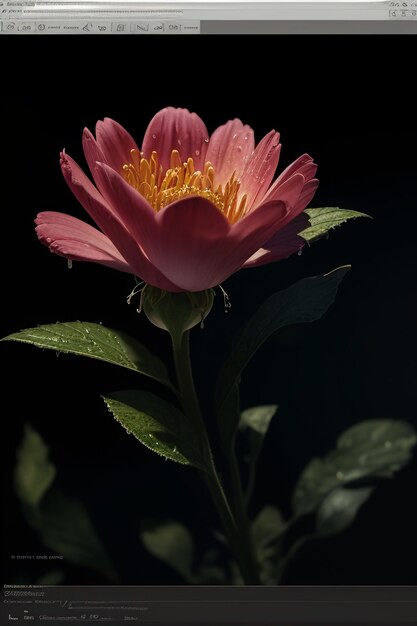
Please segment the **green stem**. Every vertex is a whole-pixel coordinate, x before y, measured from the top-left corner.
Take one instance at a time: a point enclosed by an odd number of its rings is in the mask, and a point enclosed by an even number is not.
[[[247,550],[253,569],[257,570],[258,569],[254,552],[252,536],[242,485],[240,472],[235,452],[234,442],[233,441],[229,456],[229,472],[233,497],[233,508],[236,519],[239,526],[243,531],[245,536],[247,537]]]
[[[188,331],[179,336],[172,336],[173,350],[178,382],[183,408],[186,415],[193,423],[203,442],[205,455],[208,462],[208,471],[203,471],[202,475],[210,492],[222,523],[225,535],[239,565],[243,577],[246,583],[251,585],[260,584],[258,571],[250,550],[250,537],[245,526],[238,527],[216,469],[204,421],[196,393],[191,366],[189,342],[189,333]]]

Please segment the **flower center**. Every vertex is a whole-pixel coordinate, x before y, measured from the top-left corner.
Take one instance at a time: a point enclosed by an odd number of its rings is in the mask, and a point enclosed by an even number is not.
[[[223,187],[215,184],[215,171],[213,165],[207,161],[202,171],[195,170],[193,158],[188,158],[187,162],[182,162],[178,150],[171,151],[170,167],[164,172],[159,160],[157,152],[153,151],[149,159],[144,158],[142,153],[134,149],[130,151],[131,162],[122,166],[122,172],[124,179],[150,203],[154,210],[158,211],[174,201],[191,195],[205,198],[212,202],[227,218],[232,224],[245,215],[247,196],[240,194],[240,183],[235,177],[235,171]]]

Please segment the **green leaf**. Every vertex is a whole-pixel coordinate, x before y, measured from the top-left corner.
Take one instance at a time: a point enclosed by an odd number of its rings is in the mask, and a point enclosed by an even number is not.
[[[202,556],[201,562],[197,565],[193,584],[204,585],[225,585],[228,583],[227,576],[224,566],[222,566],[222,556],[220,552],[217,548],[210,548],[204,552]]]
[[[355,425],[342,434],[337,443],[337,447],[322,459],[316,458],[309,463],[302,473],[295,488],[293,499],[293,510],[298,515],[312,513],[332,490],[359,480],[370,477],[374,479],[390,477],[410,460],[413,446],[417,443],[416,433],[409,424],[400,421],[386,420],[369,420]]]
[[[40,536],[44,545],[71,563],[99,571],[113,582],[117,579],[108,557],[98,537],[86,510],[79,502],[68,498],[52,485],[56,476],[55,466],[48,460],[48,449],[39,433],[30,426],[26,424],[23,440],[18,450],[17,459],[14,475],[16,493],[23,506],[23,512],[28,523]]]
[[[364,487],[360,488],[337,488],[331,491],[324,499],[320,505],[316,515],[316,530],[319,535],[331,535],[339,533],[345,530],[354,520],[361,506],[370,496],[374,490],[374,487]]]
[[[269,427],[270,423],[278,408],[278,405],[264,405],[247,409],[241,413],[240,420],[238,427],[240,431],[244,434],[247,441],[247,451],[245,455],[244,460],[248,462],[256,461],[261,451],[264,439]]]
[[[143,523],[140,535],[143,543],[151,554],[168,565],[182,576],[188,583],[193,584],[195,581],[193,570],[194,550],[194,544],[192,536],[187,528],[179,522],[170,520],[159,522],[149,520]]]
[[[52,570],[47,572],[41,576],[36,580],[36,585],[43,586],[53,586],[62,585],[65,579],[65,572],[61,570]]]
[[[252,524],[252,533],[254,544],[258,552],[262,551],[278,538],[283,531],[285,526],[285,522],[279,510],[271,505],[266,505],[259,513]]]
[[[14,473],[14,478],[16,493],[23,504],[31,507],[35,507],[39,504],[45,493],[50,487],[56,476],[56,470],[53,464],[48,460],[48,448],[37,431],[36,431],[29,424],[25,425],[23,440],[17,452],[17,462]]]
[[[44,545],[57,554],[63,556],[65,560],[73,564],[97,571],[113,581],[117,581],[117,576],[114,571],[110,561],[93,525],[88,513],[81,503],[69,498],[57,489],[53,487],[46,495],[41,504],[41,510],[40,523],[37,529],[41,536]]]
[[[303,279],[288,288],[273,295],[261,306],[239,333],[233,344],[230,356],[223,365],[218,381],[216,393],[216,400],[218,411],[219,427],[224,447],[227,451],[232,444],[240,418],[239,412],[232,409],[239,404],[235,401],[231,402],[230,398],[238,397],[237,388],[242,371],[256,352],[270,336],[281,328],[291,324],[310,322],[317,320],[324,314],[334,301],[339,284],[351,266],[343,266],[325,275]]]
[[[103,361],[129,369],[154,379],[174,390],[163,362],[137,341],[122,333],[94,323],[77,321],[72,322],[43,325],[33,328],[26,329],[8,336],[1,340],[15,341],[30,344],[42,348],[55,350],[59,352],[84,356]]]
[[[260,576],[263,584],[270,584],[273,578],[276,565],[276,557],[279,550],[278,543],[284,532],[285,528],[285,522],[279,510],[270,505],[266,505],[260,512],[252,524],[252,535],[255,552],[260,569]]]
[[[298,234],[310,243],[320,238],[330,230],[338,226],[351,219],[362,217],[371,217],[368,215],[357,211],[341,209],[337,207],[326,207],[322,208],[316,208],[306,209],[305,213],[309,216],[310,226]]]
[[[117,421],[125,428],[127,432],[133,435],[143,444],[151,450],[166,458],[181,464],[190,465],[204,469],[205,465],[200,450],[198,437],[185,416],[180,410],[167,402],[152,394],[138,390],[121,391],[103,396],[105,403]]]

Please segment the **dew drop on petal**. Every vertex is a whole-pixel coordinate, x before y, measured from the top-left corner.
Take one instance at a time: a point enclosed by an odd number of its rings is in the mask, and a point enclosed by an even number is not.
[[[52,243],[52,240],[49,236],[46,240],[46,241],[48,244]]]
[[[205,143],[209,143],[209,138],[205,138],[204,141]]]
[[[233,139],[236,139],[237,135],[236,132],[233,136]]]
[[[158,138],[157,137],[157,136],[154,132],[152,135],[153,140],[154,139]]]
[[[242,152],[242,146],[238,145],[240,146],[237,146],[237,150],[240,152]]]
[[[180,146],[181,148],[182,143],[180,139],[177,140],[178,146]]]
[[[248,135],[245,135],[244,138],[245,141],[247,141],[249,137]]]
[[[69,270],[72,269],[73,265],[72,259],[68,259],[67,261],[67,265]]]
[[[198,156],[200,155],[200,151],[199,150],[195,150],[195,155]]]

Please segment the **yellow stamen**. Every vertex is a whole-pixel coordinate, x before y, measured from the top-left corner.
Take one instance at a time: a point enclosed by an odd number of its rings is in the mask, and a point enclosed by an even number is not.
[[[245,215],[247,196],[240,194],[240,181],[235,178],[235,171],[223,186],[219,185],[215,186],[215,171],[213,165],[206,161],[202,171],[196,170],[193,159],[189,157],[186,162],[182,162],[179,152],[175,150],[171,151],[170,167],[164,174],[157,152],[153,151],[149,159],[144,158],[143,154],[134,149],[131,152],[131,162],[124,165],[122,169],[123,178],[133,187],[150,203],[154,210],[158,211],[174,201],[191,195],[205,198],[212,202],[225,216],[232,224]]]

